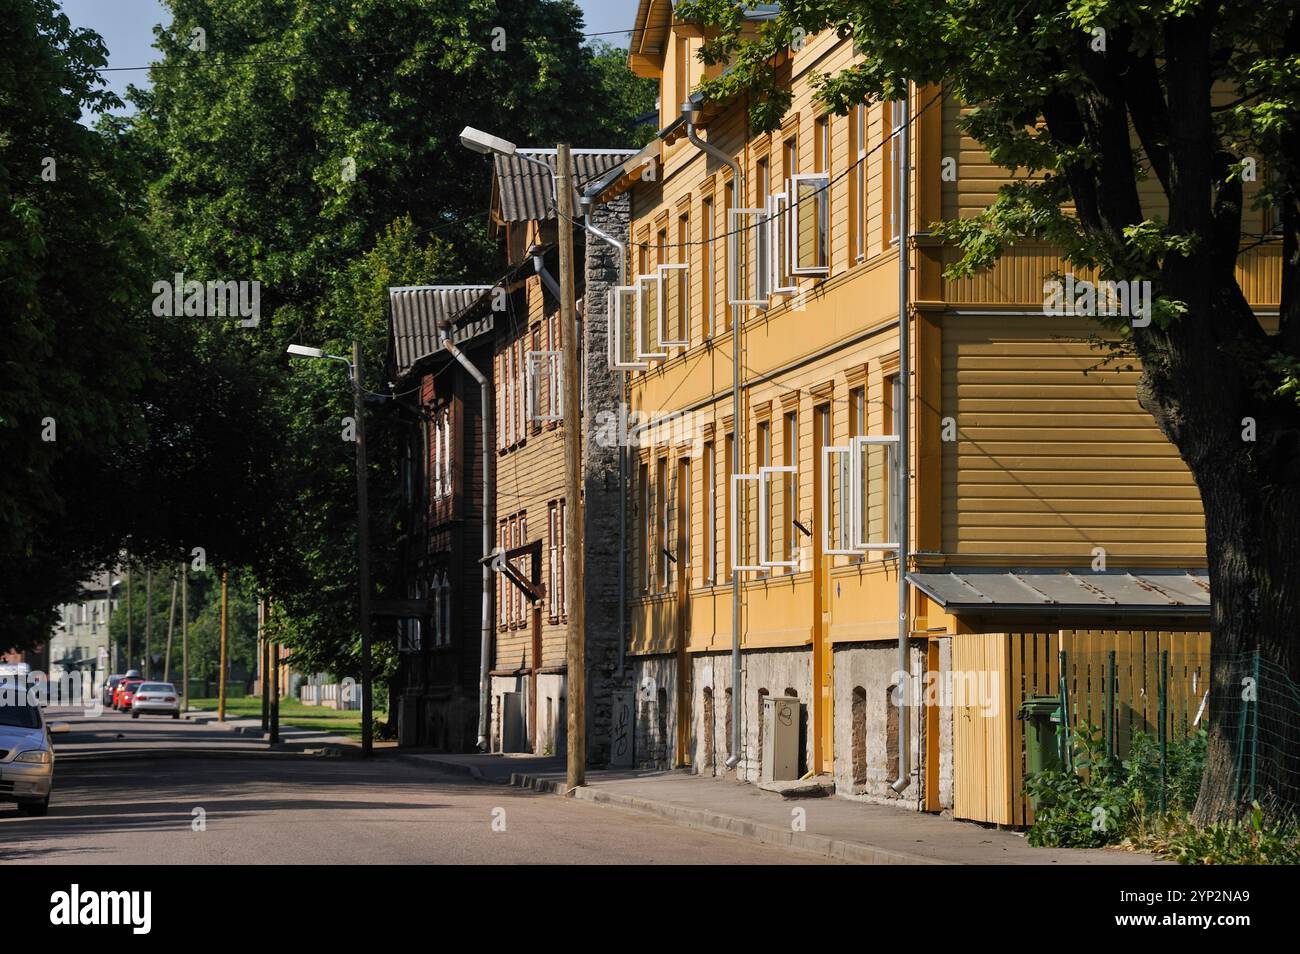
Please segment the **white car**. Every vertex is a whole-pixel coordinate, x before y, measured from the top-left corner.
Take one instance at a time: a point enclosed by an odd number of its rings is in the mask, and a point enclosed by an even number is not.
[[[46,723],[41,707],[30,704],[20,696],[17,701],[11,692],[0,701],[0,801],[15,801],[21,813],[29,815],[44,815],[48,808],[53,778],[54,756],[51,734],[70,730],[66,723]]]
[[[174,719],[179,719],[180,709],[178,694],[173,684],[162,682],[144,682],[137,687],[132,701],[131,710],[132,718],[138,718],[142,714],[155,714],[170,715]]]

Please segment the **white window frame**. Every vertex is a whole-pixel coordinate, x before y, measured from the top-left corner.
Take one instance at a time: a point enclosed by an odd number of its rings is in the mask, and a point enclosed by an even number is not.
[[[829,175],[823,172],[793,174],[788,181],[788,194],[791,212],[788,222],[788,271],[791,276],[825,276],[829,274],[830,247],[829,220]],[[799,183],[819,181],[823,184],[813,194],[816,198],[812,207],[815,211],[820,206],[821,216],[821,238],[823,257],[827,264],[819,266],[800,266],[798,252],[798,226],[805,203],[799,199]]]
[[[658,345],[662,350],[671,347],[684,348],[689,346],[688,338],[670,339],[667,334],[666,322],[669,293],[664,289],[677,286],[676,276],[668,274],[684,272],[687,277],[685,296],[679,303],[680,311],[680,330],[689,337],[689,302],[690,298],[689,265],[684,263],[668,263],[659,265],[657,271],[659,278],[657,340]]]
[[[644,370],[650,367],[649,362],[632,360],[624,355],[622,349],[624,333],[629,321],[633,322],[633,345],[635,351],[635,310],[637,289],[635,285],[615,286],[609,290],[607,301],[609,320],[607,344],[610,370],[630,371]],[[625,305],[629,300],[632,306],[630,313]]]
[[[642,335],[645,330],[657,331],[659,313],[661,309],[662,292],[660,272],[638,276],[635,283],[636,292],[635,301],[635,329],[634,350],[638,361],[665,360],[669,354],[662,350],[642,351],[641,347],[643,338],[653,345],[655,335]],[[643,287],[652,283],[656,286],[652,296],[655,303],[655,313],[653,317],[645,314]],[[653,328],[646,324],[651,321],[655,322]]]
[[[862,490],[864,477],[861,465],[863,447],[881,445],[893,450],[886,461],[890,476],[886,484],[886,505],[894,524],[891,529],[897,534],[898,484],[897,473],[900,442],[898,434],[858,436],[852,437],[849,445],[823,448],[821,515],[824,537],[822,541],[824,554],[854,556],[871,551],[898,551],[898,540],[875,541],[865,540],[864,516],[862,512]],[[834,547],[831,534],[830,511],[831,498],[830,477],[833,465],[841,475],[845,469],[842,463],[833,458],[848,456],[849,488],[844,488],[840,480],[841,509],[841,531],[843,535],[843,494],[848,493],[848,548]]]
[[[789,222],[792,217],[789,201],[789,191],[772,194],[768,201],[767,225],[769,232],[769,287],[772,294],[792,295],[798,293],[798,285],[789,271],[790,255],[790,243]],[[781,281],[783,277],[790,278],[790,284],[784,286]]]
[[[769,522],[770,490],[771,479],[774,474],[798,475],[797,467],[789,465],[761,466],[758,471],[759,539],[759,563],[764,568],[797,568],[798,560],[775,560],[767,550],[767,545],[770,534]]]
[[[730,528],[733,572],[748,571],[760,572],[769,568],[761,563],[755,564],[740,564],[739,528],[743,519],[747,526],[749,500],[741,500],[739,484],[743,482],[760,482],[760,474],[733,474],[729,476],[732,498],[732,524]],[[760,507],[759,520],[759,548],[761,557],[763,522],[762,512]]]
[[[765,263],[751,261],[748,269],[751,288],[741,289],[740,250],[748,239],[749,233],[754,228],[765,228],[767,210],[762,208],[733,208],[728,210],[727,260],[728,278],[728,305],[767,306],[767,297],[757,297],[758,287],[757,277],[758,271]],[[757,217],[757,224],[750,223],[748,219]],[[755,242],[755,259],[759,243]],[[743,293],[752,297],[741,297]]]
[[[525,358],[528,388],[528,415],[530,423],[547,422],[557,422],[563,420],[563,390],[561,386],[561,350],[527,351]],[[549,386],[547,394],[549,413],[542,414],[539,373],[546,366]]]

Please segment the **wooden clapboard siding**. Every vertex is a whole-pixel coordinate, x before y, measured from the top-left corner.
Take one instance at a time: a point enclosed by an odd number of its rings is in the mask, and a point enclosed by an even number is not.
[[[1207,632],[1159,630],[1069,630],[958,635],[953,637],[953,673],[998,673],[1000,704],[994,717],[979,717],[974,706],[954,706],[954,815],[959,818],[1024,827],[1033,823],[1032,804],[1022,795],[1026,766],[1024,722],[1018,717],[1021,703],[1030,695],[1060,695],[1060,650],[1065,650],[1065,678],[1071,724],[1103,727],[1109,652],[1116,652],[1114,704],[1116,753],[1122,758],[1128,755],[1132,738],[1139,731],[1155,737],[1159,730],[1158,687],[1160,652],[1169,652],[1168,699],[1165,722],[1169,740],[1183,739],[1198,730],[1195,722],[1199,710],[1203,726],[1206,712],[1200,708],[1208,690],[1210,638]]]
[[[1084,340],[1096,327],[1082,319],[1037,317],[947,315],[943,327],[942,415],[955,421],[957,441],[942,443],[943,550],[955,554],[1051,555],[1090,565],[1094,547],[1103,547],[1110,558],[1179,557],[1199,566],[1204,560],[1203,515],[1197,490],[1184,464],[1135,399],[1137,370],[1094,370],[1100,357]]]

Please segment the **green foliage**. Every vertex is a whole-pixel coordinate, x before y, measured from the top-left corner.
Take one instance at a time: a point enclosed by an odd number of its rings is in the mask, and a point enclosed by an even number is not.
[[[1256,801],[1247,817],[1239,821],[1218,822],[1200,829],[1185,819],[1173,820],[1150,838],[1143,845],[1186,864],[1300,865],[1300,827],[1290,820],[1267,821],[1261,805]]]
[[[1100,847],[1143,835],[1161,812],[1161,789],[1164,784],[1167,810],[1172,816],[1186,815],[1194,806],[1204,766],[1206,739],[1205,731],[1167,743],[1167,759],[1163,784],[1159,746],[1149,734],[1134,732],[1126,759],[1107,755],[1102,730],[1085,722],[1070,734],[1072,768],[1050,769],[1030,775],[1025,782],[1024,792],[1035,800],[1035,821],[1027,836],[1031,845],[1053,847]]]
[[[143,434],[143,417],[132,401],[149,374],[149,314],[141,302],[148,249],[136,213],[134,167],[118,150],[112,129],[96,133],[78,121],[119,104],[95,72],[106,63],[106,49],[97,34],[73,28],[52,0],[0,0],[0,317],[3,362],[0,377],[0,632],[6,645],[28,646],[47,637],[57,603],[75,598],[78,582],[114,553],[114,465],[123,448]]]

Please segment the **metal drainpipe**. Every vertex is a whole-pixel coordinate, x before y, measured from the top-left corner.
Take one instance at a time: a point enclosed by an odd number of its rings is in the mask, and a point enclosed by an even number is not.
[[[724,763],[727,768],[735,768],[742,759],[742,716],[744,708],[741,687],[742,680],[740,642],[742,599],[740,571],[733,569],[732,588],[732,615],[733,635],[732,658],[732,683],[733,693],[731,739],[732,754]],[[732,305],[733,361],[733,381],[732,386],[734,434],[733,443],[733,473],[738,473],[744,457],[744,431],[741,395],[741,305]],[[722,150],[699,138],[694,121],[698,113],[697,105],[687,100],[681,107],[682,114],[686,119],[687,140],[698,148],[732,169],[736,207],[740,208],[744,200],[743,173],[738,163]],[[728,480],[728,493],[732,482],[730,474]],[[733,554],[734,561],[739,554]]]
[[[490,503],[494,493],[492,458],[490,387],[487,377],[481,373],[448,336],[442,339],[443,346],[479,385],[481,398],[483,487],[482,522],[482,600],[481,623],[480,690],[477,746],[480,751],[488,751],[489,675],[492,632],[492,572],[493,539]]]
[[[627,450],[626,441],[619,440],[619,547],[620,555],[618,563],[618,626],[619,636],[618,677],[620,685],[625,675],[626,643],[626,561],[627,555],[626,534]],[[583,211],[583,225],[587,231],[618,250],[618,285],[623,286],[625,282],[627,252],[625,244],[592,224],[590,218],[590,210],[594,202],[593,197],[584,195],[579,198]],[[626,389],[626,371],[621,371],[620,402],[624,402]],[[609,325],[609,319],[613,316],[607,315],[607,335],[613,332]]]
[[[902,793],[911,783],[909,705],[912,686],[910,676],[907,567],[909,552],[910,417],[909,412],[910,381],[909,338],[909,269],[908,248],[910,173],[910,101],[911,85],[908,81],[902,108],[898,148],[901,183],[898,202],[899,284],[899,380],[900,384],[898,476],[899,487],[898,620],[899,715],[898,754],[899,776],[890,786],[894,791]]]

